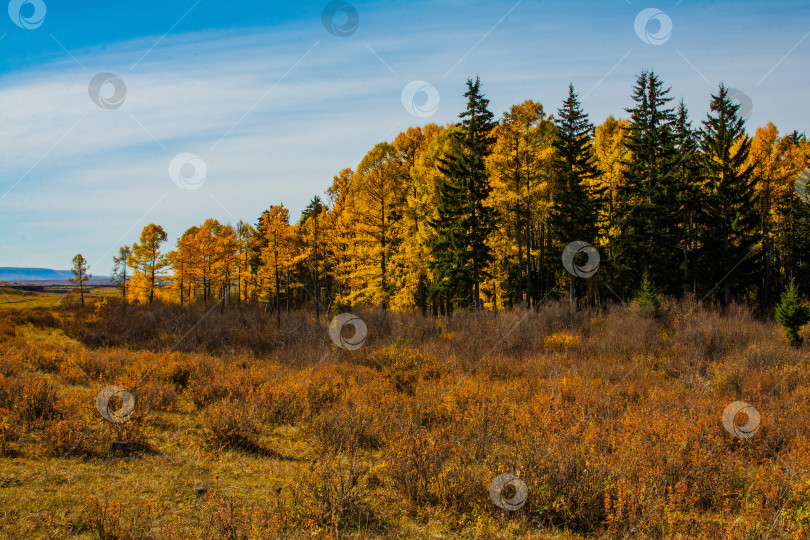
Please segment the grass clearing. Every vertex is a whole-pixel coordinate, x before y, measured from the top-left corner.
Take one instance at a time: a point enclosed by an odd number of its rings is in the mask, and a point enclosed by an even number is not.
[[[41,291],[25,290],[10,286],[1,286],[0,291],[0,309],[8,308],[17,309],[46,308],[55,308],[68,299],[78,301],[78,292],[72,287],[61,286],[45,287]],[[88,288],[85,292],[85,302],[90,304],[101,301],[120,298],[120,290],[115,287],[100,286]]]
[[[789,349],[775,324],[758,321],[742,306],[721,313],[682,302],[668,306],[663,319],[648,318],[627,307],[570,318],[563,306],[549,305],[534,313],[460,314],[448,321],[374,310],[359,313],[369,328],[368,342],[356,352],[337,349],[309,312],[285,315],[278,329],[273,315],[259,310],[228,310],[203,318],[204,306],[126,306],[0,311],[0,531],[7,538],[652,538],[804,538],[810,531],[810,369],[805,362],[809,349]],[[750,440],[731,437],[720,420],[725,407],[734,400],[749,401],[762,415],[762,425]],[[126,424],[105,422],[96,409],[96,395],[107,385],[118,385],[133,393],[136,408]],[[518,511],[498,509],[488,495],[489,483],[501,473],[513,473],[526,483],[529,497]],[[129,442],[129,451],[114,454],[110,442]]]

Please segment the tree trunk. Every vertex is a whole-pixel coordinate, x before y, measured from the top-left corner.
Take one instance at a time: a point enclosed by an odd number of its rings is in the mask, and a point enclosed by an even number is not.
[[[421,311],[423,317],[427,317],[427,295],[425,279],[424,275],[420,274],[418,289],[419,300],[418,300]]]
[[[522,249],[522,235],[520,213],[520,209],[516,207],[516,222],[518,250],[518,272],[517,276],[518,294],[518,305],[522,304],[524,298],[523,293],[523,288],[522,277],[523,279],[522,260],[523,256]]]
[[[151,269],[150,293],[150,300],[149,298],[150,305],[153,301],[155,284],[155,266],[156,262],[154,261],[153,261]]]
[[[473,265],[473,300],[475,313],[481,310],[480,300],[479,277],[479,263],[477,249],[474,248],[472,253]],[[475,208],[473,208],[473,217],[472,221],[473,237],[474,241],[478,238],[477,215]]]
[[[529,198],[530,190],[530,180],[529,173],[527,170],[526,177],[526,186],[527,190],[526,205],[526,214],[525,218],[526,226],[526,256],[527,278],[527,286],[526,305],[527,309],[531,309],[532,305],[532,289],[531,266],[531,223],[530,219],[531,213]]]
[[[241,264],[237,263],[237,304],[241,304],[241,293],[242,289],[241,285],[242,281],[242,271]],[[238,253],[237,255],[237,261],[238,259]]]
[[[317,218],[315,218],[314,235],[314,259],[315,263],[314,268],[314,279],[315,285],[314,296],[314,300],[316,315],[316,320],[319,324],[319,313],[320,315],[318,296],[319,283],[318,278],[318,263],[317,240]]]
[[[570,291],[570,306],[571,314],[574,315],[576,314],[577,305],[576,288],[576,279],[573,275],[569,277],[570,281],[569,289]]]
[[[728,219],[726,211],[724,211],[724,259],[728,262],[729,240],[729,234],[726,225],[728,223]],[[724,302],[726,307],[730,306],[731,300],[731,293],[730,289],[729,276],[724,281]]]
[[[279,275],[277,259],[277,255],[276,254],[275,271],[276,298],[276,309],[277,327],[280,328],[280,312],[281,308],[280,301],[280,290]]]

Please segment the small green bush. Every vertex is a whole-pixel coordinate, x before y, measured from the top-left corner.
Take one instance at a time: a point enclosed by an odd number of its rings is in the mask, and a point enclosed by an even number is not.
[[[647,271],[645,271],[639,292],[636,302],[637,307],[645,314],[650,314],[655,317],[659,316],[661,312],[661,308],[662,304],[660,299],[655,292]]]
[[[802,304],[797,288],[792,277],[776,308],[775,317],[778,323],[783,326],[789,346],[798,347],[801,345],[803,340],[799,333],[800,328],[804,325],[810,322],[810,310]]]

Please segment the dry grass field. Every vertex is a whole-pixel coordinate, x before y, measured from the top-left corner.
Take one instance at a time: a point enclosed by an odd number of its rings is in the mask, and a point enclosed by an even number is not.
[[[356,351],[343,350],[330,341],[325,318],[318,324],[310,312],[283,314],[279,329],[273,315],[262,311],[171,306],[124,306],[112,301],[82,308],[0,310],[0,538],[186,539],[191,538],[631,538],[802,539],[810,536],[810,348],[790,349],[776,323],[759,321],[743,306],[720,311],[685,301],[668,304],[662,318],[650,318],[628,306],[571,317],[563,305],[546,305],[535,311],[456,315],[448,320],[372,310],[357,313],[368,326],[368,340]],[[127,423],[108,423],[95,407],[98,392],[111,384],[123,387],[135,397],[135,407]],[[756,407],[762,420],[753,437],[735,437],[725,429],[721,418],[727,405],[740,399]],[[526,504],[510,512],[493,503],[489,484],[501,473],[516,474],[527,486]],[[111,440],[129,443],[122,451],[111,450]],[[517,491],[509,485],[501,495],[510,499]]]
[[[72,295],[66,292],[67,287],[46,287],[44,291],[27,291],[12,287],[0,285],[0,308],[14,308],[18,309],[29,308],[54,308],[66,303],[75,303],[77,299],[77,293]],[[90,303],[108,298],[119,298],[120,290],[114,287],[95,286],[88,289],[85,293],[85,300]]]

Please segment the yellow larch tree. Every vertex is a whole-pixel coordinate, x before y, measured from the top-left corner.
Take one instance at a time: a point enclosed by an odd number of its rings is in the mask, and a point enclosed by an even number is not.
[[[266,241],[261,254],[261,265],[259,269],[260,299],[268,304],[272,301],[277,314],[277,322],[280,322],[281,300],[281,288],[285,287],[285,294],[289,297],[290,293],[286,279],[294,265],[298,262],[298,252],[296,244],[296,231],[289,221],[289,210],[282,205],[272,205],[264,215],[264,233]]]
[[[448,145],[452,144],[447,128],[431,123],[419,128],[411,128],[394,139],[393,146],[400,153],[404,169],[403,174],[407,174],[403,206],[403,217],[398,224],[401,243],[391,257],[393,286],[391,305],[393,309],[405,310],[417,307],[423,314],[427,314],[429,300],[429,287],[432,277],[428,264],[435,233],[427,220],[434,218],[439,198],[439,187],[445,178],[437,169],[438,159],[447,152]]]
[[[395,147],[388,143],[379,143],[365,156],[359,165],[352,187],[355,204],[354,220],[355,236],[349,247],[357,265],[351,277],[353,285],[349,299],[352,304],[361,303],[388,307],[393,289],[393,280],[391,276],[391,257],[401,242],[397,226],[403,215],[403,209],[408,177]]]
[[[770,122],[766,126],[757,129],[752,139],[748,162],[753,168],[760,225],[761,269],[760,296],[761,307],[764,309],[769,307],[776,291],[782,290],[786,283],[774,283],[774,277],[785,273],[790,264],[775,255],[781,252],[792,251],[790,238],[795,236],[795,209],[804,209],[796,200],[794,189],[794,182],[799,173],[806,167],[808,162],[807,141],[788,135],[780,137],[775,125]],[[781,250],[776,246],[781,244]]]
[[[218,293],[222,311],[225,305],[230,302],[232,283],[232,278],[236,272],[237,254],[237,249],[238,243],[236,233],[232,225],[222,225],[215,230],[215,258],[213,282],[216,286]]]
[[[630,125],[629,119],[617,119],[610,115],[603,123],[595,128],[594,143],[594,153],[599,174],[593,181],[597,189],[604,189],[605,202],[599,216],[601,243],[606,246],[608,255],[612,254],[613,245],[610,240],[619,234],[617,222],[617,207],[622,203],[619,199],[619,188],[624,178],[631,152],[624,144],[624,140],[628,133]]]
[[[161,244],[166,241],[167,235],[161,226],[152,223],[144,227],[140,236],[140,242],[133,244],[129,265],[134,271],[132,288],[133,296],[136,301],[153,303],[155,296],[155,292],[163,285],[164,277],[163,273],[169,262],[166,257],[161,251]]]
[[[240,220],[237,224],[236,229],[236,255],[237,303],[247,303],[249,297],[251,280],[251,274],[252,270],[250,262],[251,256],[251,243],[253,238],[256,233],[256,229],[250,224]]]
[[[326,192],[329,202],[329,209],[324,218],[324,228],[330,232],[326,238],[327,247],[332,256],[331,270],[334,282],[332,291],[334,295],[336,303],[341,310],[351,307],[351,276],[356,270],[356,263],[351,254],[351,250],[356,234],[356,204],[355,197],[356,191],[351,187],[355,178],[354,171],[350,168],[346,168],[333,178],[333,182]]]
[[[551,143],[555,128],[551,118],[546,116],[542,104],[529,100],[513,106],[504,115],[495,131],[496,143],[487,163],[492,180],[491,204],[498,210],[499,220],[496,228],[490,240],[495,258],[493,282],[490,286],[490,297],[494,300],[499,297],[503,300],[507,295],[517,299],[517,303],[530,306],[535,292],[532,287],[536,277],[532,272],[539,254],[533,254],[532,248],[539,244],[538,240],[545,238],[545,221],[548,212],[549,174],[554,151]]]
[[[207,219],[202,225],[198,227],[193,240],[195,244],[199,263],[195,265],[195,277],[201,284],[203,295],[203,302],[206,304],[212,300],[212,289],[217,261],[217,244],[215,236],[221,225],[216,219]]]
[[[184,232],[182,236],[177,240],[176,249],[167,254],[168,259],[171,264],[173,272],[172,277],[172,288],[177,291],[177,298],[182,306],[185,302],[193,303],[198,285],[196,278],[199,265],[199,256],[195,237],[198,230],[197,226],[192,226]]]

